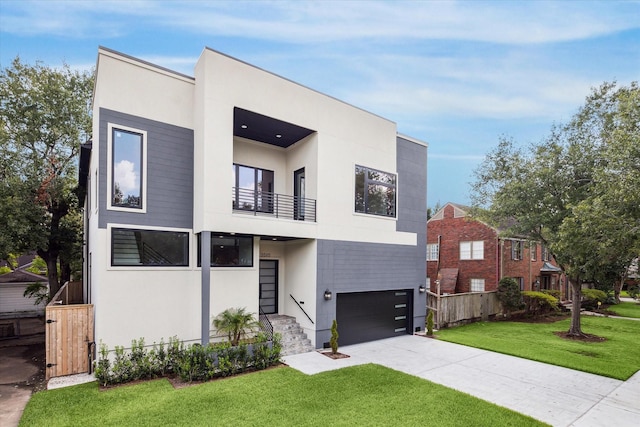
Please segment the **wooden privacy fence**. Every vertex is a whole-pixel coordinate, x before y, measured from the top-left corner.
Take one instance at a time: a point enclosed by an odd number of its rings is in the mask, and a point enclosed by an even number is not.
[[[90,372],[94,341],[93,304],[74,304],[68,305],[73,299],[77,288],[80,288],[80,296],[82,290],[80,282],[65,284],[46,307],[45,311],[46,325],[45,330],[46,352],[46,378]]]
[[[479,292],[455,294],[441,295],[431,292],[427,292],[427,308],[434,311],[434,321],[437,329],[448,327],[480,320],[487,320],[502,311],[501,306],[497,298],[495,290],[488,292]]]

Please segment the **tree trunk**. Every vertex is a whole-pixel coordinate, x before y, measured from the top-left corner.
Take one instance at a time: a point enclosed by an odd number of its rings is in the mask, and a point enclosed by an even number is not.
[[[580,336],[584,335],[581,329],[581,315],[580,311],[581,307],[581,285],[579,277],[575,278],[568,278],[572,288],[572,309],[571,324],[567,335],[576,336]]]
[[[49,288],[49,301],[56,294],[61,287],[58,280],[57,261],[58,257],[57,253],[52,255],[52,251],[37,250],[37,254],[46,262],[47,266],[47,273]]]

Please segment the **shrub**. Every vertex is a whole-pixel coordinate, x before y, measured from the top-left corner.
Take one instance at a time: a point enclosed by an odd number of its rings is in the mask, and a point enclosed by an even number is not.
[[[238,346],[232,346],[228,342],[206,345],[194,344],[185,347],[176,337],[170,338],[166,350],[163,339],[158,347],[155,343],[150,351],[145,347],[143,338],[132,340],[131,350],[127,352],[120,345],[114,348],[113,364],[110,360],[108,347],[101,342],[99,358],[94,363],[95,375],[102,386],[124,383],[138,379],[146,379],[175,374],[185,381],[206,381],[216,377],[230,376],[252,368],[257,370],[264,369],[277,363],[280,359],[281,346],[279,333],[275,335],[271,343],[264,333],[259,333],[252,344],[244,343]]]
[[[558,311],[558,299],[546,293],[535,291],[524,291],[522,294],[526,312],[531,315],[536,316],[549,313],[553,311]]]
[[[10,267],[6,266],[0,266],[0,275],[9,273],[13,271]]]
[[[516,280],[510,277],[504,277],[499,282],[496,296],[501,303],[505,312],[507,315],[514,310],[520,309],[522,305],[522,295],[518,284]]]
[[[330,345],[332,350],[332,353],[335,354],[338,352],[338,340],[339,336],[337,328],[337,321],[334,319],[332,324],[331,331]]]
[[[640,294],[640,286],[638,285],[634,285],[628,287],[627,291],[630,297],[637,300]]]
[[[433,310],[429,310],[426,320],[426,335],[429,336],[433,336],[433,328],[434,324],[433,315]]]
[[[593,309],[597,309],[599,303],[604,303],[607,299],[607,295],[604,291],[596,289],[582,289],[582,296],[581,307],[591,310]]]
[[[541,290],[541,292],[552,296],[559,300],[560,300],[561,296],[561,291],[559,290],[543,289],[545,290]]]
[[[259,324],[255,319],[253,314],[246,312],[246,308],[230,308],[218,314],[212,321],[214,327],[219,332],[227,335],[228,339],[232,346],[237,346],[242,338],[244,337],[250,332],[254,331],[259,328]]]

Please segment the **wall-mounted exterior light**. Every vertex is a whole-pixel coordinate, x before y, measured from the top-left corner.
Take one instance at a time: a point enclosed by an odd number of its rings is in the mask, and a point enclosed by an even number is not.
[[[426,286],[421,284],[419,287],[419,293],[425,293],[426,291]]]
[[[331,291],[327,289],[324,293],[324,298],[327,302],[328,301],[332,299],[332,293]]]

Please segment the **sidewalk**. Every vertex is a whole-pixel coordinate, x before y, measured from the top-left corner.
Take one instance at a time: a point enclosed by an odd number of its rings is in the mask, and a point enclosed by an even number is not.
[[[350,354],[350,358],[334,360],[315,352],[283,357],[284,362],[293,368],[310,375],[330,370],[367,363],[375,363],[446,386],[527,415],[555,426],[577,426],[581,427],[604,426],[636,426],[640,417],[640,371],[625,382],[609,378],[502,354],[418,336],[405,336],[355,345],[340,347],[340,353]]]

